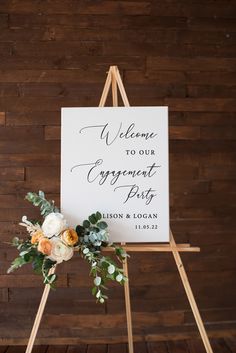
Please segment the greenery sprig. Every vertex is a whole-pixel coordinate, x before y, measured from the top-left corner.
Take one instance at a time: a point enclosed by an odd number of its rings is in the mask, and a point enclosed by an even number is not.
[[[53,212],[59,212],[59,209],[54,205],[54,201],[53,200],[51,201],[46,200],[45,195],[43,191],[39,191],[38,193],[28,192],[25,198],[35,206],[40,207],[41,215],[45,217],[49,214]]]
[[[29,234],[27,240],[22,240],[16,237],[12,241],[12,245],[16,247],[19,252],[19,256],[15,258],[7,272],[12,272],[26,264],[31,264],[34,272],[43,276],[45,284],[55,287],[57,276],[52,270],[58,264],[64,261],[68,261],[76,251],[90,266],[90,274],[93,278],[93,282],[92,293],[98,302],[103,303],[108,297],[104,294],[107,289],[107,282],[114,281],[123,284],[127,279],[124,274],[122,264],[128,255],[122,247],[110,242],[109,239],[108,225],[104,221],[100,212],[92,213],[81,225],[77,225],[75,229],[69,228],[66,221],[58,208],[54,205],[54,201],[48,201],[42,191],[38,193],[29,192],[25,198],[34,205],[40,208],[41,215],[45,218],[41,226],[39,222],[32,222],[28,220],[26,216],[23,216],[20,225],[25,226]],[[104,255],[104,248],[108,247],[113,248],[114,256],[112,257]]]
[[[102,216],[100,212],[96,212],[89,216],[88,219],[84,221],[82,226],[77,226],[76,230],[81,240],[79,246],[79,250],[82,257],[87,260],[91,267],[90,273],[94,278],[94,286],[92,289],[92,293],[102,304],[107,297],[103,292],[107,289],[106,282],[110,280],[120,282],[118,283],[123,284],[127,279],[124,275],[122,267],[117,265],[117,264],[110,256],[104,256],[102,252],[103,248],[109,246],[115,250],[114,252],[121,266],[127,255],[123,248],[112,243],[109,243],[108,227],[107,223],[102,220]]]

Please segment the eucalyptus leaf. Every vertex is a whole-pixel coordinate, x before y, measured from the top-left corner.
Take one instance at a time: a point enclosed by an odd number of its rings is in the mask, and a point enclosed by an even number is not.
[[[96,295],[97,289],[97,287],[95,285],[92,289],[92,295]]]
[[[76,231],[79,237],[82,236],[84,236],[85,231],[84,227],[83,227],[79,225],[76,226]]]
[[[96,219],[97,221],[101,220],[102,217],[101,213],[97,211],[96,214]]]
[[[38,194],[30,192],[28,193],[27,194],[25,198],[35,206],[40,206],[41,215],[45,216],[44,217],[53,212],[59,212],[59,209],[54,205],[54,201],[50,201],[46,200],[44,193],[41,191],[40,190]]]
[[[98,223],[97,222],[97,226],[101,229],[106,229],[108,226],[106,222],[102,221]]]
[[[43,198],[44,200],[45,196],[45,195],[43,191],[39,190],[39,197]]]
[[[30,254],[28,253],[26,253],[23,257],[25,262],[30,262],[31,258]]]
[[[90,226],[90,222],[88,220],[84,220],[86,221],[83,221],[83,227],[85,228],[89,228]]]
[[[23,257],[25,254],[28,254],[29,250],[24,250],[26,251],[21,251],[19,255]]]
[[[95,214],[91,214],[93,215],[90,215],[88,219],[89,219],[90,223],[94,224],[98,223],[97,222]]]
[[[56,282],[54,281],[57,279],[57,275],[56,274],[52,274],[48,276],[48,279],[50,283]]]

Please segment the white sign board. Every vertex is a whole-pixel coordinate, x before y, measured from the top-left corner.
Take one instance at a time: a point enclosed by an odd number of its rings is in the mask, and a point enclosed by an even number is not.
[[[61,209],[71,227],[79,224],[92,213],[99,211],[108,224],[111,240],[115,242],[169,242],[169,186],[168,163],[168,107],[106,107],[104,108],[62,108],[61,163]]]

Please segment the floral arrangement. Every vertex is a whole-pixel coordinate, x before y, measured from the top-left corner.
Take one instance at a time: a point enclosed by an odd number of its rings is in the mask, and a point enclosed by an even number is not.
[[[11,243],[19,250],[19,256],[15,258],[8,271],[9,273],[27,264],[31,263],[34,271],[39,274],[43,274],[44,282],[54,288],[57,276],[54,272],[56,265],[71,259],[75,251],[88,262],[91,268],[90,275],[94,277],[94,285],[92,289],[92,293],[96,298],[98,302],[103,303],[108,298],[104,293],[106,283],[110,280],[119,282],[122,285],[127,279],[123,272],[123,268],[118,265],[114,258],[103,255],[102,250],[108,246],[114,248],[114,252],[118,261],[121,265],[128,255],[123,248],[109,242],[108,224],[102,220],[102,216],[100,212],[95,212],[74,229],[69,227],[66,220],[59,210],[54,204],[54,201],[48,201],[41,190],[38,194],[30,192],[26,195],[26,199],[34,205],[39,207],[43,218],[43,222],[37,221],[29,221],[26,216],[23,216],[20,225],[26,228],[29,235],[25,241],[15,237]]]

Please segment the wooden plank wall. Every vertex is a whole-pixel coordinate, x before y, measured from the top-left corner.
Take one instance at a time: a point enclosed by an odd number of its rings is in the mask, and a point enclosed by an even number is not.
[[[0,7],[0,145],[0,233],[1,239],[0,262],[0,343],[25,344],[42,290],[41,279],[33,275],[29,267],[9,276],[5,273],[15,253],[5,242],[22,233],[17,224],[23,214],[35,217],[39,214],[22,199],[27,191],[42,189],[52,198],[59,199],[60,108],[67,106],[97,106],[109,64],[118,64],[132,105],[168,105],[170,110],[170,173],[171,225],[178,242],[187,241],[202,248],[201,254],[183,254],[190,280],[205,322],[211,335],[235,334],[236,306],[235,218],[236,140],[236,57],[236,8],[234,0],[146,0],[126,1],[112,0],[101,1],[57,0],[0,0]],[[41,344],[60,343],[124,342],[126,333],[122,287],[112,286],[109,292],[111,300],[105,305],[95,305],[89,289],[88,268],[77,258],[60,267],[59,289],[51,294],[39,336]],[[130,278],[135,340],[175,339],[197,335],[196,327],[170,254],[134,254],[130,261]]]

